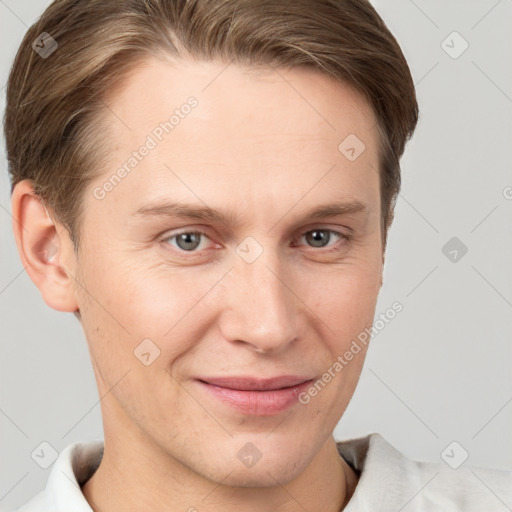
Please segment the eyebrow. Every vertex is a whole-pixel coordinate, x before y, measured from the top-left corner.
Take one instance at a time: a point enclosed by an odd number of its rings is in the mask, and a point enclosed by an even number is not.
[[[175,217],[191,219],[214,221],[220,222],[227,225],[238,225],[242,222],[231,212],[224,213],[214,208],[206,206],[200,206],[180,202],[170,203],[166,201],[160,201],[143,206],[135,212],[134,216],[153,217]],[[318,206],[310,209],[301,217],[301,221],[306,222],[322,218],[329,218],[359,212],[368,213],[368,208],[363,202],[356,200],[334,202]]]

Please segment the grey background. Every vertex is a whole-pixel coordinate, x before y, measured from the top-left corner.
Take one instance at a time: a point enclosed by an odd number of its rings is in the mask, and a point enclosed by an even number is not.
[[[387,250],[383,287],[377,304],[376,317],[398,299],[405,309],[373,338],[359,385],[347,411],[334,433],[338,440],[378,432],[407,456],[420,460],[442,461],[441,453],[454,440],[470,454],[465,464],[512,470],[512,249],[512,202],[503,191],[512,186],[512,0],[374,0],[374,4],[404,49],[416,83],[422,117],[402,161],[403,185]],[[72,314],[53,311],[45,303],[21,265],[12,233],[9,185],[3,139],[0,157],[0,235],[1,251],[0,282],[1,339],[0,376],[0,510],[11,510],[43,488],[51,468],[41,469],[29,456],[44,440],[60,451],[70,443],[103,437],[98,395],[82,330]],[[33,0],[0,0],[0,108],[3,114],[7,73],[24,33],[50,2]],[[454,263],[441,250],[453,236],[468,247],[468,253]],[[462,48],[460,40],[449,35],[456,30],[470,45],[456,60],[447,54],[442,45],[454,53]]]

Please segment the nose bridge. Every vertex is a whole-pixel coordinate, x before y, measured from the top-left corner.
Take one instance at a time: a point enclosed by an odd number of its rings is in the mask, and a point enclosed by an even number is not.
[[[265,247],[256,259],[249,263],[250,259],[244,258],[243,241],[237,249],[242,249],[242,256],[235,254],[234,263],[227,292],[227,307],[230,311],[223,326],[223,333],[227,340],[246,342],[259,351],[274,352],[282,349],[298,336],[297,329],[298,312],[296,308],[296,299],[290,288],[294,288],[287,281],[289,274],[281,263],[276,248]],[[250,251],[255,249],[249,246]]]

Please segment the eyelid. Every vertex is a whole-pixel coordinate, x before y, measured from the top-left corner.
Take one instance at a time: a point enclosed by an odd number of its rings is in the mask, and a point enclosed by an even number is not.
[[[352,238],[352,233],[346,233],[331,228],[323,227],[314,227],[311,229],[309,229],[301,233],[298,238],[299,240],[305,235],[314,231],[326,231],[339,236],[340,240],[337,242],[327,246],[318,248],[311,246],[305,246],[311,250],[315,250],[319,252],[324,252],[336,251],[340,245],[342,246],[349,242]]]
[[[300,240],[305,235],[313,231],[326,231],[339,236],[340,240],[334,244],[323,247],[304,246],[308,248],[308,249],[320,252],[328,252],[337,250],[338,245],[344,245],[352,239],[353,235],[351,228],[346,229],[350,232],[345,233],[335,229],[327,227],[322,227],[321,225],[317,225],[300,232],[293,240]],[[184,228],[176,232],[168,232],[158,239],[163,243],[171,238],[174,239],[182,234],[199,234],[211,240],[206,231],[201,229],[196,229],[192,227],[190,228]],[[174,248],[172,249],[183,254],[197,254],[203,252],[198,250],[190,251],[186,251]]]
[[[162,237],[159,237],[159,242],[164,243],[170,239],[175,239],[182,234],[198,234],[206,238],[211,239],[208,235],[205,230],[190,228],[185,229],[175,232],[169,232],[165,233]],[[203,252],[198,250],[190,251],[186,251],[174,248],[172,248],[176,251],[184,254],[188,253],[193,254]],[[164,245],[170,245],[169,243]],[[202,251],[207,250],[206,248]]]

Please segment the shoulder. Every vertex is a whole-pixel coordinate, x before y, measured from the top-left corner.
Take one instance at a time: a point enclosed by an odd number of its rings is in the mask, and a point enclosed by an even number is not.
[[[508,510],[512,509],[512,471],[491,469],[468,465],[454,469],[443,462],[439,463],[412,461],[411,467],[416,477],[411,481],[409,488],[417,487],[418,494],[416,498],[419,509],[426,510],[439,510],[439,506],[448,511],[479,512],[483,510],[488,512]]]
[[[405,456],[378,433],[374,433],[364,437],[337,442],[339,454],[361,475],[355,491],[346,508],[346,512],[355,511],[359,508],[369,507],[375,510],[394,510],[431,512],[442,510],[446,512],[458,511],[471,512],[500,512],[512,508],[512,471],[482,468],[465,464],[455,469],[443,461],[437,462],[416,461]]]

